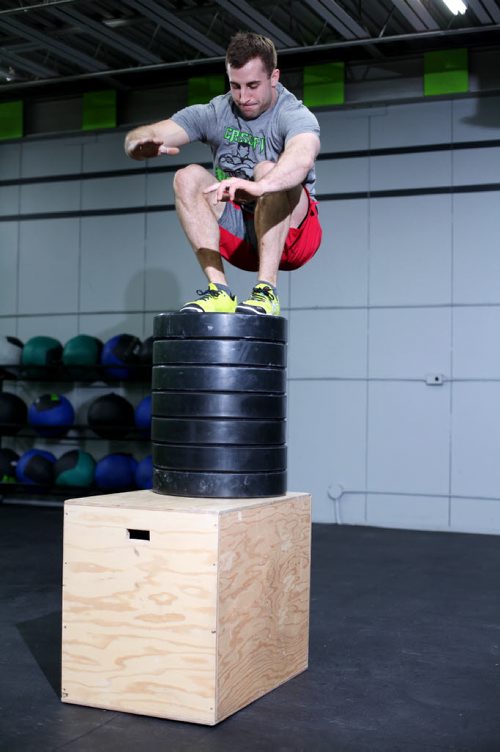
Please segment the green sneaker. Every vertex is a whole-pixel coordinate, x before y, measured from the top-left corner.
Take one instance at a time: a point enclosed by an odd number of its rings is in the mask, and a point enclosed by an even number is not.
[[[237,305],[237,300],[236,296],[230,296],[224,290],[219,290],[214,283],[209,283],[207,291],[197,290],[197,294],[201,297],[193,301],[187,302],[180,310],[180,312],[213,313],[234,313]]]
[[[280,308],[279,299],[270,286],[264,283],[259,283],[252,290],[251,298],[237,305],[236,309],[236,313],[268,315],[280,315]]]

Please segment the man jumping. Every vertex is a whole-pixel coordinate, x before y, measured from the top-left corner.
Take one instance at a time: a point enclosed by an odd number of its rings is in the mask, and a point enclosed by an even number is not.
[[[280,83],[276,51],[272,40],[254,33],[238,32],[230,41],[226,54],[226,69],[231,91],[213,99],[207,105],[193,105],[180,110],[169,119],[134,129],[125,138],[125,152],[133,159],[141,160],[161,155],[176,154],[183,145],[198,140],[211,146],[215,175],[199,165],[191,164],[178,170],[174,179],[176,209],[185,233],[209,282],[207,290],[181,308],[182,312],[218,312],[280,315],[280,307],[277,289],[278,270],[294,270],[305,264],[318,251],[322,234],[315,197],[315,162],[320,146],[318,121],[309,109]],[[248,300],[238,303],[227,282],[222,257],[240,269],[257,272],[257,281]]]

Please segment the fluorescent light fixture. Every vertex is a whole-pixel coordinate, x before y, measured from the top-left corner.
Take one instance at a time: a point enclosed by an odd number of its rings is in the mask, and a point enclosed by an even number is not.
[[[467,7],[462,0],[443,0],[444,3],[452,13],[456,15],[466,13]]]

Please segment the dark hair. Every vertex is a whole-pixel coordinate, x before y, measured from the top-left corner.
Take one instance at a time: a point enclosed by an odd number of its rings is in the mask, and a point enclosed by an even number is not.
[[[237,32],[231,39],[226,52],[226,66],[230,65],[238,69],[242,67],[251,60],[255,58],[260,58],[268,75],[271,76],[273,71],[277,66],[277,53],[273,41],[267,37],[251,32]]]

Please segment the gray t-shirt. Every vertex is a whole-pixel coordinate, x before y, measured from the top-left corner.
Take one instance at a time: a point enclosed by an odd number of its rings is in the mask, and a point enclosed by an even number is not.
[[[312,132],[319,136],[320,130],[317,119],[306,106],[282,85],[278,83],[276,89],[278,95],[274,106],[254,119],[245,119],[234,103],[230,92],[212,99],[208,104],[189,106],[177,112],[171,119],[185,130],[191,142],[197,140],[210,145],[212,151],[215,175],[220,180],[226,177],[239,177],[252,180],[253,170],[256,163],[266,160],[276,161],[283,151],[288,140],[297,134]],[[316,177],[314,167],[308,174],[304,183],[313,198],[315,195],[315,183]]]

